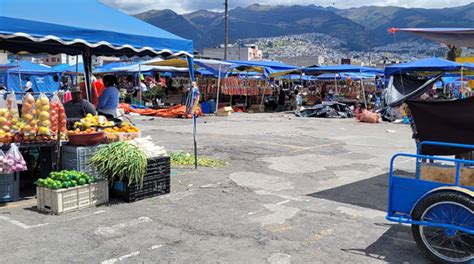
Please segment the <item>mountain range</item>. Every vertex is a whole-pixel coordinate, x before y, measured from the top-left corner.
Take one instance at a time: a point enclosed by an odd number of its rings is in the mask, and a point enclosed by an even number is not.
[[[344,9],[339,9],[332,7],[324,7],[313,5],[306,6],[296,5],[289,6],[277,5],[273,6],[267,5],[254,4],[244,8],[238,7],[229,11],[229,40],[231,44],[239,39],[269,37],[308,33],[324,33],[345,41],[345,47],[351,50],[366,50],[376,46],[382,46],[393,42],[393,37],[386,32],[389,27],[474,27],[474,3],[465,6],[437,9],[407,8],[388,6],[384,7],[372,6]],[[182,37],[192,39],[196,49],[216,46],[223,42],[224,17],[223,13],[206,10],[198,10],[190,13],[180,14],[168,9],[163,10],[152,10],[134,15],[138,18]],[[416,38],[410,35],[402,33],[396,36],[398,40],[406,40]]]

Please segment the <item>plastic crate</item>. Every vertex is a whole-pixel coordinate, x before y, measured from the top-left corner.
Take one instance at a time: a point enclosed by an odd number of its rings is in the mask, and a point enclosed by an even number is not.
[[[112,191],[113,195],[117,198],[120,198],[127,202],[132,202],[165,194],[170,193],[170,157],[160,157],[148,160],[147,171],[144,177],[142,188],[138,183],[128,186],[128,181],[126,180],[118,182],[115,182]]]
[[[62,147],[61,166],[63,170],[74,170],[78,171],[83,172],[98,179],[104,179],[102,177],[94,166],[87,164],[90,159],[97,151],[102,145],[94,146],[79,147],[66,145]]]
[[[13,173],[9,174],[0,174],[0,202],[8,202],[15,201],[19,200],[20,196],[20,191],[19,193],[20,186],[20,182],[19,173]]]
[[[37,206],[39,210],[55,214],[61,214],[74,211],[85,208],[106,203],[109,201],[109,190],[107,181],[100,181],[90,184],[71,188],[55,190],[43,187],[37,187]]]

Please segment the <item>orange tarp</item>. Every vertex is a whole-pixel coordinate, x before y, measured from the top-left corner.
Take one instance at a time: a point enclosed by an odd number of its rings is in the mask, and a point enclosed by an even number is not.
[[[121,103],[120,102],[119,107],[119,108],[123,108],[126,114],[127,113],[136,113],[142,115],[148,116],[152,116],[168,118],[192,118],[192,115],[190,115],[186,114],[186,106],[182,105],[173,106],[167,109],[160,109],[156,110],[148,108],[144,109],[137,109],[131,108],[129,104]],[[202,112],[200,107],[199,106],[196,110],[196,115],[201,117],[202,113]]]

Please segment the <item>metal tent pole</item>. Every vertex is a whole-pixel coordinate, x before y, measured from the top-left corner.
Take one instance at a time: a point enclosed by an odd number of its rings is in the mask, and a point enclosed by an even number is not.
[[[218,78],[217,89],[216,106],[214,113],[217,113],[219,101],[220,86],[221,78],[221,64],[219,64]]]

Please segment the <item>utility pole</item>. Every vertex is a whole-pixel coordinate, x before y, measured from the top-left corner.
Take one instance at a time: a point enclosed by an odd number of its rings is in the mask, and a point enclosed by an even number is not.
[[[224,4],[225,8],[224,17],[224,60],[227,60],[228,39],[228,0],[225,0]]]

